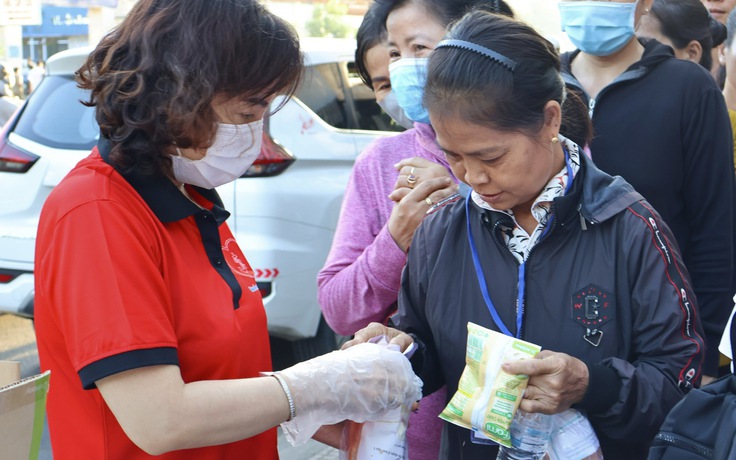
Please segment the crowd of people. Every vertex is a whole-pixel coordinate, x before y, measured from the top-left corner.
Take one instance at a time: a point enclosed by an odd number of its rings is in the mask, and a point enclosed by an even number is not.
[[[102,40],[75,75],[79,86],[89,92],[101,133],[99,144],[51,193],[40,216],[35,259],[36,332],[42,369],[52,370],[48,417],[54,458],[278,459],[275,428],[280,424],[291,440],[316,439],[339,446],[342,422],[380,420],[390,410],[419,403],[409,419],[406,449],[410,460],[495,458],[499,447],[436,417],[456,391],[465,363],[468,322],[542,346],[538,358],[504,363],[504,372],[530,376],[519,409],[552,415],[574,407],[589,419],[606,459],[645,459],[658,429],[673,406],[689,392],[730,371],[717,350],[734,304],[735,205],[734,134],[736,84],[729,80],[736,12],[724,28],[698,0],[559,1],[561,26],[577,49],[563,54],[531,26],[517,19],[505,0],[374,0],[357,34],[356,67],[381,107],[406,131],[374,141],[357,159],[346,190],[333,245],[316,283],[324,317],[337,333],[355,336],[343,349],[272,373],[265,313],[253,271],[232,237],[216,187],[237,179],[260,152],[264,115],[277,95],[292,95],[304,69],[298,38],[292,27],[254,0],[140,0],[122,23]],[[371,343],[384,335],[393,347]],[[713,76],[725,73],[723,91]],[[418,346],[410,360],[400,352]]]
[[[577,49],[560,56],[530,28],[477,12],[455,24],[448,34],[442,6],[431,0],[376,0],[358,32],[357,66],[380,102],[395,93],[396,106],[379,103],[407,132],[375,142],[360,155],[350,178],[332,249],[318,279],[320,300],[327,323],[342,334],[351,334],[375,320],[411,333],[425,351],[422,376],[425,396],[409,427],[409,459],[437,459],[440,452],[432,434],[415,440],[412,430],[436,433],[430,422],[456,389],[464,365],[465,325],[470,321],[543,345],[546,367],[530,369],[521,364],[510,369],[531,375],[531,388],[521,406],[532,411],[559,412],[573,405],[591,420],[607,458],[645,458],[652,439],[669,409],[693,387],[709,383],[728,370],[717,348],[733,305],[734,203],[734,143],[724,94],[706,70],[723,65],[730,45],[725,28],[700,1],[560,2],[561,26]],[[447,458],[492,458],[496,448],[475,442],[469,431],[447,424],[441,454]],[[575,293],[590,290],[614,297],[616,309],[593,319],[574,315]],[[464,198],[451,197],[437,212],[433,183],[445,168]],[[475,2],[470,9],[514,17],[504,1]],[[534,168],[550,158],[505,134],[526,134],[537,151],[548,151],[554,159],[534,181]],[[545,103],[556,100],[561,110],[558,125],[549,129]],[[382,16],[383,43],[365,33]],[[429,210],[418,219],[403,211],[409,203]],[[389,66],[374,55],[387,46]],[[721,60],[712,61],[713,50],[721,52]],[[654,268],[664,254],[668,263]],[[399,229],[413,230],[407,239]],[[441,155],[421,154],[437,149]]]
[[[12,68],[10,72],[4,65],[0,64],[0,97],[16,98],[22,100],[36,88],[45,75],[45,61],[33,61],[30,57],[22,68],[17,66]]]
[[[34,62],[29,58],[23,68],[19,67],[13,67],[11,72],[5,65],[0,64],[0,126],[4,125],[10,118],[16,110],[23,99],[38,85],[45,75],[45,67],[43,61]]]

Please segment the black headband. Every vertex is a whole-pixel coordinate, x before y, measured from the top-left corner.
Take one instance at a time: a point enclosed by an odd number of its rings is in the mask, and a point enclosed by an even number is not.
[[[503,55],[480,45],[467,41],[455,39],[446,39],[439,42],[435,47],[435,49],[444,47],[464,49],[478,53],[500,64],[509,69],[513,73],[516,67],[517,63]]]

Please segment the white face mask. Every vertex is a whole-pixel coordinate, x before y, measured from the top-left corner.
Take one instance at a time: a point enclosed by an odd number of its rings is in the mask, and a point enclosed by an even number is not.
[[[209,189],[231,182],[244,174],[257,158],[261,149],[262,139],[263,119],[251,123],[238,125],[230,124],[219,124],[212,146],[208,148],[204,157],[195,161],[179,155],[172,155],[173,171],[174,177],[181,182]]]
[[[414,122],[408,118],[398,102],[395,91],[391,90],[378,104],[397,124],[407,129],[413,128]]]

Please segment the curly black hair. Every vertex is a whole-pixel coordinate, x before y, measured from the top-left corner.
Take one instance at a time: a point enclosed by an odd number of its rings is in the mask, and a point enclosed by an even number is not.
[[[303,61],[296,33],[286,22],[269,12],[255,0],[140,0],[121,24],[104,38],[76,73],[76,79],[80,88],[90,90],[90,99],[84,104],[96,107],[96,117],[102,135],[113,143],[111,157],[117,167],[145,174],[171,174],[170,154],[174,145],[184,148],[205,148],[211,145],[217,126],[218,119],[211,106],[215,98],[237,98],[246,100],[278,93],[290,96],[298,84],[303,68]]]

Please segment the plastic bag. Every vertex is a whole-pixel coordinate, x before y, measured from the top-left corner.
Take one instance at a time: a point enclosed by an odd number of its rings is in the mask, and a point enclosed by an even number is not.
[[[411,411],[411,406],[402,406],[388,412],[383,419],[359,423],[348,420],[344,425],[340,451],[340,460],[403,460],[408,458],[406,443],[406,432]],[[391,347],[384,337],[376,337],[370,341],[382,346]],[[413,345],[403,353],[409,358],[417,347]]]
[[[603,458],[600,448],[600,443],[590,423],[586,417],[575,409],[569,409],[561,413],[555,415],[553,419],[554,424],[548,454],[551,460],[569,460],[573,459],[602,460]]]
[[[401,460],[408,459],[406,441],[406,432],[410,413],[409,409],[402,407],[386,414],[385,420],[372,421],[361,423],[346,420],[340,452],[340,460]]]

